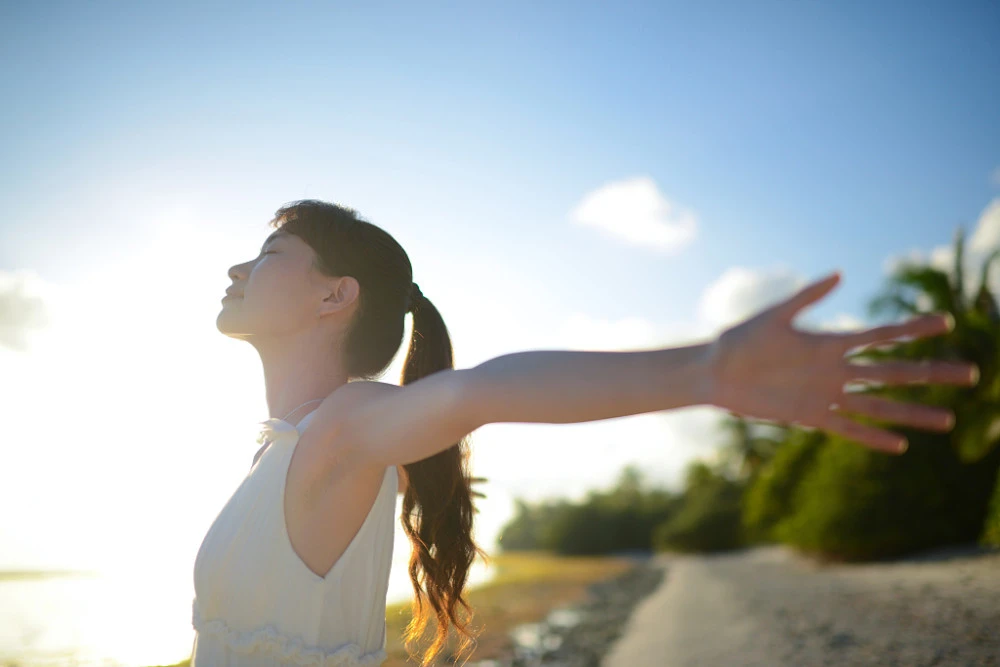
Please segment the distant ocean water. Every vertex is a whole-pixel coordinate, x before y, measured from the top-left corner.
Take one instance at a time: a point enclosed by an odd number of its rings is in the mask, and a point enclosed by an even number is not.
[[[194,635],[190,619],[194,587],[160,578],[120,578],[109,575],[98,575],[0,581],[0,665],[26,667],[84,666],[143,667],[176,663],[189,657]],[[412,591],[405,569],[400,570],[394,565],[390,576],[389,603],[410,598]],[[472,583],[481,583],[489,578],[491,572],[478,562],[472,572]]]
[[[0,580],[0,667],[92,667],[144,667],[173,664],[189,657],[194,637],[191,621],[191,608],[194,594],[192,562],[171,572],[108,573]],[[406,569],[409,555],[408,545],[398,526],[387,598],[389,603],[412,598],[412,589]],[[477,561],[470,575],[470,584],[481,584],[492,576],[490,569]]]

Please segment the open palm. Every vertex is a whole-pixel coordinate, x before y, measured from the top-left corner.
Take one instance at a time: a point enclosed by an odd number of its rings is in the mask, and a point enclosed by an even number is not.
[[[953,322],[948,314],[924,315],[905,322],[852,333],[798,331],[791,323],[800,311],[827,295],[840,282],[839,272],[810,285],[792,297],[723,332],[710,347],[713,404],[744,416],[822,429],[877,450],[893,453],[905,452],[906,442],[902,435],[854,421],[844,414],[851,413],[920,429],[946,431],[954,427],[954,414],[948,409],[900,402],[844,390],[848,382],[867,381],[890,385],[917,383],[975,385],[978,381],[978,368],[972,363],[931,360],[857,364],[845,358],[848,351],[866,345],[887,343],[902,337],[923,338],[950,332]]]

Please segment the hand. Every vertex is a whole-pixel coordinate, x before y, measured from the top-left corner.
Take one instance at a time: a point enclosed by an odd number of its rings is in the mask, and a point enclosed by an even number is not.
[[[895,433],[856,422],[842,413],[852,413],[916,428],[948,432],[954,427],[954,413],[947,409],[899,402],[845,391],[844,384],[864,380],[890,385],[913,383],[934,383],[974,386],[978,381],[978,367],[972,363],[936,361],[899,361],[864,365],[849,363],[844,354],[859,346],[888,342],[904,336],[919,338],[941,335],[953,329],[953,319],[947,314],[924,315],[906,322],[849,333],[812,333],[794,329],[792,321],[800,311],[824,297],[840,282],[839,272],[808,286],[794,296],[723,332],[710,347],[709,354],[713,405],[750,417],[818,428],[850,439],[872,449],[901,454],[907,447],[905,438]]]

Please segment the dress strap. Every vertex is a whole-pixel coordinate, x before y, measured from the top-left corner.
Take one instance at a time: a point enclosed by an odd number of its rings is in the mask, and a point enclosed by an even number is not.
[[[314,399],[304,403],[300,405],[288,412],[285,416],[280,419],[283,421],[290,415],[300,408],[311,403],[321,401],[324,399]]]
[[[262,422],[257,422],[261,427],[260,431],[256,440],[259,444],[264,444],[267,440],[272,439],[275,434],[281,432],[298,432],[298,426],[294,426],[283,418],[270,418]],[[298,406],[284,416],[287,417],[303,406],[319,401],[324,399],[315,399]],[[315,411],[315,409],[306,415],[306,418]],[[302,424],[303,419],[298,423]]]

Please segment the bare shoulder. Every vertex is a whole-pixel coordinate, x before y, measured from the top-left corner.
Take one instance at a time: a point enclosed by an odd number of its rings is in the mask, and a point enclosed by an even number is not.
[[[384,382],[363,380],[355,380],[339,387],[326,397],[317,410],[317,419],[324,418],[329,419],[336,418],[340,420],[348,414],[352,413],[370,401],[389,395],[401,389],[398,385]]]
[[[378,467],[362,453],[345,446],[339,437],[340,429],[349,415],[355,414],[366,404],[401,389],[398,385],[376,381],[356,380],[341,386],[324,399],[310,423],[301,436],[300,448],[307,450],[310,463],[320,469],[329,472],[372,467]],[[400,494],[405,491],[405,472],[402,466],[397,466],[400,482]]]
[[[335,428],[338,424],[343,424],[348,416],[356,414],[358,410],[370,402],[391,394],[401,389],[398,385],[376,381],[356,380],[339,387],[326,397],[316,411],[316,416],[312,422],[321,430]]]

